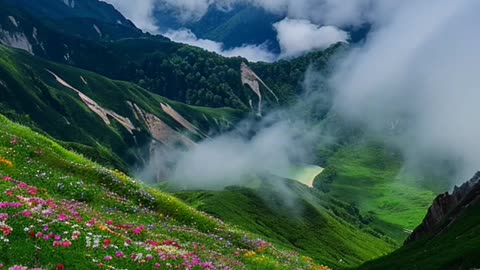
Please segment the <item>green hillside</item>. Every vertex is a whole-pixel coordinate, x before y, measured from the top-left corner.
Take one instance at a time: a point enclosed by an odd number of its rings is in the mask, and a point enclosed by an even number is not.
[[[16,120],[37,128],[57,139],[89,146],[118,160],[114,166],[132,164],[141,159],[141,153],[132,152],[133,147],[142,147],[151,141],[152,135],[145,122],[137,117],[133,108],[128,104],[134,104],[142,110],[156,116],[172,129],[189,136],[194,140],[200,139],[197,134],[193,134],[163,110],[160,104],[168,104],[191,123],[206,134],[211,134],[227,128],[241,117],[243,113],[230,109],[215,109],[192,107],[165,99],[130,83],[111,80],[93,73],[45,61],[21,51],[9,49],[0,45],[0,111]],[[127,129],[114,119],[108,124],[93,110],[88,105],[76,92],[58,82],[53,74],[57,76],[105,109],[113,112],[131,121],[134,130]]]
[[[314,186],[334,197],[353,204],[361,210],[362,214],[371,216],[375,218],[374,227],[386,233],[397,240],[399,244],[405,240],[408,235],[422,220],[436,193],[422,186],[414,180],[401,175],[402,157],[396,151],[375,143],[359,142],[342,147],[327,159],[325,169],[314,182]]]
[[[195,191],[175,192],[174,194],[197,209],[208,213],[240,228],[260,235],[277,244],[326,263],[337,268],[351,267],[386,254],[394,249],[395,244],[392,240],[369,229],[368,222],[359,215],[356,209],[345,203],[332,199],[325,194],[298,183],[278,178],[276,181],[266,180],[255,183],[249,184],[253,188],[235,187],[229,187],[222,191]]]
[[[24,127],[13,123],[0,115],[0,266],[5,267],[25,265],[29,267],[40,267],[44,269],[87,269],[102,268],[117,269],[121,268],[134,269],[172,268],[190,266],[194,269],[215,268],[220,269],[290,269],[299,267],[305,269],[326,269],[314,264],[311,260],[266,242],[191,208],[173,197],[142,185],[118,171],[106,169],[77,154],[67,151],[55,142]]]
[[[416,269],[420,270],[439,269],[476,269],[480,264],[480,259],[478,255],[480,243],[480,204],[478,198],[479,194],[478,189],[475,193],[471,195],[472,203],[467,205],[461,205],[460,209],[456,210],[461,212],[453,217],[448,217],[442,222],[438,233],[427,235],[421,239],[405,245],[398,250],[387,256],[361,266],[359,269]]]

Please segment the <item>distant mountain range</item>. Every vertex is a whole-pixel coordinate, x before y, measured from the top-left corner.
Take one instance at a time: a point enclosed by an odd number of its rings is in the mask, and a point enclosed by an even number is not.
[[[280,15],[267,12],[265,9],[253,5],[245,4],[235,4],[231,9],[225,10],[220,9],[214,5],[210,6],[207,13],[197,21],[193,21],[182,22],[171,10],[165,9],[157,9],[154,14],[157,24],[161,31],[165,31],[169,29],[176,29],[185,28],[189,29],[199,38],[217,41],[223,43],[227,49],[238,47],[247,44],[266,44],[269,49],[274,53],[280,53],[280,49],[277,37],[277,33],[272,25],[284,19],[285,15]],[[352,44],[358,42],[364,39],[370,30],[370,25],[366,24],[360,27],[348,27],[345,29],[350,35]]]

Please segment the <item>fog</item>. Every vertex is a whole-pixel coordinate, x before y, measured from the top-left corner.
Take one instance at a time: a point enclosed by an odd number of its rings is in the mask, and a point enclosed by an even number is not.
[[[432,170],[442,171],[446,163],[453,168],[452,184],[461,183],[480,168],[480,126],[475,122],[480,114],[480,78],[477,74],[477,66],[480,61],[480,37],[478,28],[480,18],[476,13],[480,7],[480,2],[473,0],[451,1],[447,0],[427,1],[352,1],[336,13],[324,13],[324,23],[355,24],[370,21],[374,27],[363,43],[349,46],[345,53],[337,57],[331,76],[326,78],[315,72],[308,74],[306,83],[318,98],[308,99],[309,106],[315,108],[318,104],[325,110],[322,92],[311,87],[325,82],[333,92],[333,106],[331,111],[353,125],[362,127],[367,137],[379,140],[399,150],[404,158],[404,172],[415,174],[427,166]],[[187,185],[204,186],[208,183],[222,186],[235,184],[256,175],[265,176],[273,170],[282,170],[297,162],[309,162],[312,146],[323,142],[317,138],[327,138],[329,133],[304,120],[297,113],[299,107],[306,107],[301,103],[289,108],[283,108],[262,120],[244,123],[233,132],[202,142],[195,148],[179,155],[179,161],[172,178]],[[321,2],[325,4],[321,11],[335,2],[313,1],[299,1],[291,5],[284,1],[260,1],[264,8],[296,15],[296,22],[308,17],[312,21],[318,20],[307,13],[299,16],[301,10]],[[294,48],[289,50],[293,55],[298,52]],[[287,38],[296,39],[291,33]],[[300,46],[298,41],[291,46]],[[228,8],[227,1],[223,7]]]
[[[338,1],[326,0],[299,0],[293,1],[281,0],[277,1],[255,0],[148,0],[135,1],[124,0],[104,0],[114,5],[128,18],[135,22],[137,26],[146,31],[166,36],[173,41],[199,47],[212,52],[228,57],[241,56],[253,62],[272,62],[277,60],[299,56],[307,52],[326,48],[338,42],[347,42],[349,37],[347,33],[338,28],[344,26],[358,26],[374,18],[373,13],[383,9],[390,1],[376,1],[358,0],[345,2],[339,5]],[[190,29],[172,29],[165,31],[160,31],[154,16],[155,9],[165,9],[170,11],[182,21],[189,22],[198,20],[204,16],[209,8],[213,7],[223,10],[228,10],[236,4],[250,4],[262,8],[271,13],[279,14],[286,17],[272,26],[277,33],[277,39],[282,51],[278,55],[269,51],[267,44],[245,44],[239,47],[225,49],[221,42],[198,38]]]
[[[402,5],[369,36],[365,44],[351,50],[339,64],[330,83],[335,92],[335,110],[351,121],[362,124],[368,132],[399,148],[405,156],[407,170],[414,170],[421,165],[434,161],[452,161],[456,166],[457,173],[454,178],[456,182],[462,182],[480,168],[480,126],[475,123],[480,113],[480,108],[477,103],[480,98],[480,78],[477,73],[480,56],[478,49],[480,45],[479,29],[480,17],[476,14],[480,7],[480,2],[467,0],[454,1],[442,0],[440,1],[404,1]]]

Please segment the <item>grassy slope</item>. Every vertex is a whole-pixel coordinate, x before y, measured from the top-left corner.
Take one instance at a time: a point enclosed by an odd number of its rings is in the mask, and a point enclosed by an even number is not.
[[[340,268],[357,265],[368,260],[384,255],[393,249],[393,245],[389,244],[389,240],[378,235],[374,236],[364,227],[353,225],[351,221],[358,218],[350,213],[347,205],[341,203],[335,204],[324,194],[293,181],[288,181],[286,185],[261,183],[255,189],[234,187],[221,191],[195,191],[174,193],[180,198],[199,209],[222,219],[241,228],[258,234],[278,244],[295,250],[301,253],[312,257],[321,262]]]
[[[207,133],[211,130],[220,129],[239,118],[241,114],[237,111],[230,109],[212,109],[188,106],[177,102],[172,102],[157,95],[152,94],[134,84],[111,80],[87,71],[48,62],[19,51],[0,46],[0,80],[4,83],[0,87],[0,102],[2,106],[0,111],[26,123],[32,124],[56,138],[66,141],[78,143],[113,153],[121,157],[124,163],[131,163],[136,159],[128,150],[134,145],[141,147],[148,139],[145,125],[137,121],[132,111],[127,104],[127,100],[137,104],[146,111],[153,113],[174,128],[183,131],[182,127],[160,109],[160,102],[167,103],[176,109],[194,124]],[[112,126],[108,126],[81,101],[77,94],[65,87],[61,86],[47,70],[52,71],[104,107],[130,119],[140,130],[136,135],[137,141],[122,127],[114,121]],[[87,85],[83,82],[82,77],[87,81]]]
[[[401,160],[399,156],[379,145],[362,143],[344,147],[330,157],[327,161],[326,169],[316,180],[315,185],[334,197],[352,203],[358,207],[363,214],[368,214],[375,218],[374,227],[396,239],[399,244],[409,235],[404,230],[413,230],[422,220],[435,195],[435,193],[424,188],[418,187],[412,180],[399,177],[401,166]]]
[[[266,242],[252,239],[248,235],[189,207],[175,198],[140,184],[119,172],[106,169],[74,153],[67,151],[55,142],[24,127],[14,124],[0,115],[0,264],[9,267],[15,264],[53,269],[60,263],[67,269],[92,269],[100,266],[112,269],[153,269],[155,263],[160,263],[162,269],[177,266],[184,263],[196,265],[195,260],[206,263],[211,262],[216,266],[253,269],[289,269],[297,267],[305,269],[321,269],[311,263],[309,258],[296,256],[290,252],[283,252]],[[131,258],[132,254],[143,255],[141,259],[135,260]],[[11,203],[21,203],[15,208]],[[153,254],[151,261],[147,254]],[[60,242],[63,246],[55,247]]]
[[[480,265],[480,258],[478,255],[480,244],[480,203],[478,202],[461,216],[451,225],[437,236],[433,238],[428,238],[418,241],[406,246],[383,258],[366,264],[358,269],[402,269],[409,270],[416,269],[420,270],[455,269],[477,269]]]

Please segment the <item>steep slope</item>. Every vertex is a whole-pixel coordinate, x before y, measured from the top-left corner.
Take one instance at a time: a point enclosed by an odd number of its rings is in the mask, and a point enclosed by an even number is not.
[[[16,269],[93,269],[97,268],[120,269],[188,268],[197,269],[329,269],[312,263],[310,258],[300,257],[244,232],[189,207],[175,198],[145,186],[117,171],[106,169],[78,155],[66,150],[53,141],[26,128],[13,123],[0,115],[0,267]]]
[[[281,246],[288,248],[337,268],[351,267],[380,256],[384,255],[393,250],[394,246],[393,241],[369,229],[365,220],[349,205],[332,199],[323,193],[296,182],[288,181],[279,178],[267,180],[255,180],[246,187],[229,187],[222,191],[193,191],[177,192],[173,194],[196,208],[237,226],[242,229],[253,232]]]
[[[186,106],[150,93],[133,84],[111,80],[93,73],[44,61],[20,51],[16,51],[0,46],[0,111],[38,128],[57,139],[86,145],[107,153],[111,152],[121,158],[123,164],[134,164],[142,160],[145,153],[133,152],[133,148],[141,149],[150,144],[152,138],[160,143],[169,144],[170,140],[177,141],[184,137],[194,141],[216,132],[226,129],[243,114],[236,111],[227,109],[218,110]],[[192,127],[185,127],[186,118],[191,125],[203,132],[191,132]],[[156,136],[165,129],[170,130],[167,137]],[[139,112],[149,115],[149,121],[139,116]],[[170,114],[165,112],[161,105],[171,108]],[[177,117],[170,115],[174,111]]]
[[[470,181],[455,189],[451,194],[446,193],[438,196],[434,201],[424,220],[411,235],[402,248],[388,256],[364,265],[359,269],[466,269],[475,269],[480,267],[480,259],[478,255],[480,244],[480,176],[478,172]]]
[[[195,18],[183,18],[179,19],[178,10],[173,10],[166,5],[158,7],[155,11],[155,17],[157,26],[163,31],[185,28],[190,29],[198,38],[207,39],[222,43],[226,49],[244,46],[246,44],[265,45],[269,51],[279,54],[281,51],[276,32],[273,25],[289,16],[286,14],[278,14],[272,13],[252,3],[238,2],[236,4],[232,4],[227,8],[219,8],[212,4],[205,15],[199,19]],[[371,30],[371,25],[367,24],[356,26],[345,26],[343,30],[350,34],[350,43],[362,42]]]
[[[152,92],[174,100],[192,105],[214,107],[230,107],[243,110],[250,110],[250,101],[257,103],[259,97],[241,82],[241,63],[245,62],[265,83],[277,96],[281,104],[285,104],[295,99],[300,87],[305,72],[311,63],[319,62],[321,67],[335,53],[336,49],[313,53],[295,60],[291,63],[284,61],[273,64],[252,64],[242,58],[227,58],[196,48],[174,43],[161,36],[144,35],[125,39],[104,41],[84,36],[75,29],[68,29],[68,22],[56,20],[53,25],[46,19],[55,20],[56,16],[38,18],[31,15],[36,13],[43,14],[38,5],[27,6],[18,4],[16,9],[11,8],[0,0],[0,43],[26,50],[38,56],[57,62],[71,65],[94,72],[113,79],[126,80],[135,83]],[[264,108],[279,106],[276,99],[265,99]],[[78,27],[82,31],[86,29],[96,35],[92,22]],[[76,0],[77,5],[82,2],[89,3],[91,0]],[[101,32],[107,31],[96,24]],[[69,30],[60,31],[62,27]],[[81,17],[77,20],[87,20]],[[262,91],[267,91],[262,85]],[[16,23],[11,22],[13,17]]]
[[[315,187],[338,199],[351,203],[360,209],[361,213],[374,219],[372,227],[392,237],[400,244],[407,238],[409,234],[421,221],[435,195],[434,191],[421,185],[416,179],[402,176],[402,158],[394,149],[390,149],[381,144],[366,141],[339,146],[333,154],[328,154],[324,172],[317,177],[314,183]]]
[[[133,23],[126,18],[112,6],[104,2],[96,0],[40,0],[36,1],[22,0],[1,0],[9,6],[26,11],[31,16],[36,18],[60,32],[85,38],[99,40],[114,40],[124,38],[138,37],[143,36],[142,31],[135,27]]]

